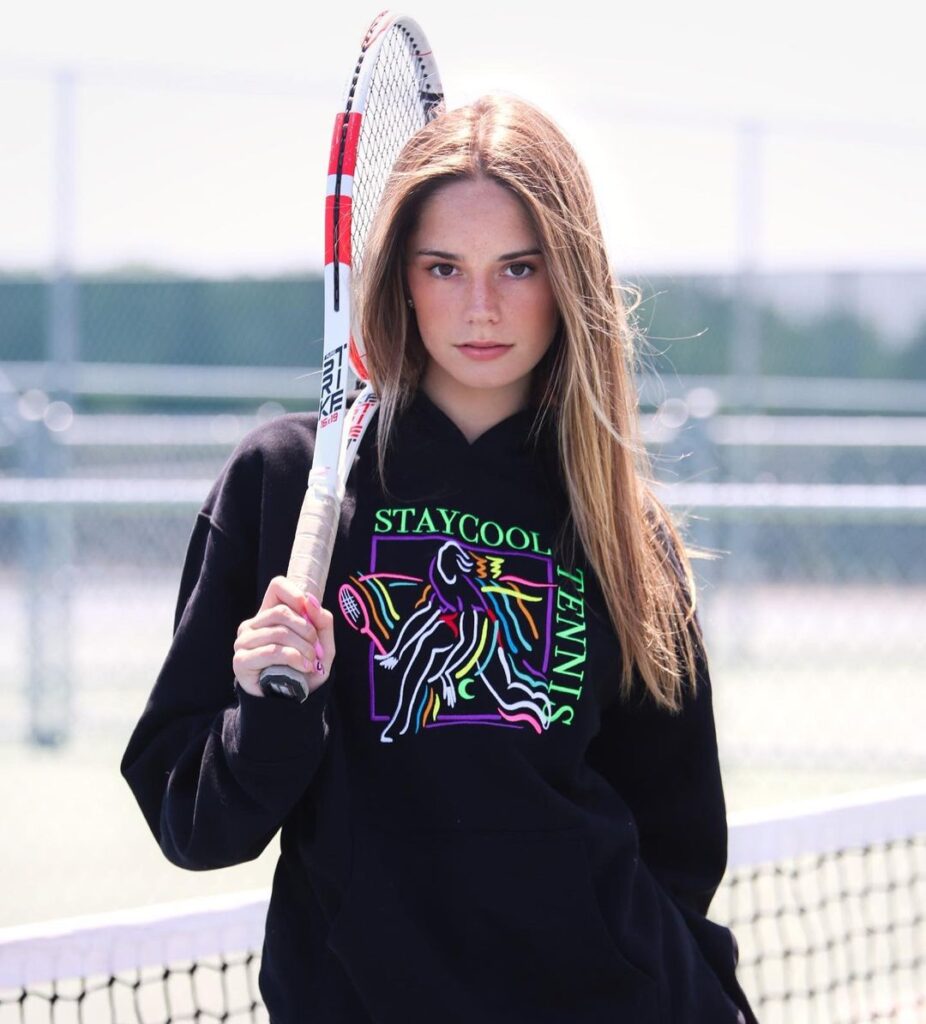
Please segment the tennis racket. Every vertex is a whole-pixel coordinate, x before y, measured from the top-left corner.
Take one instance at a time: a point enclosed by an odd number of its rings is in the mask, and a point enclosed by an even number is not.
[[[347,477],[378,400],[367,380],[362,339],[352,329],[350,293],[351,275],[362,271],[364,242],[387,179],[403,144],[443,109],[443,93],[435,60],[420,26],[410,18],[384,11],[375,18],[362,42],[341,110],[336,117],[329,160],[325,209],[324,346],[315,450],[287,573],[305,592],[323,600]],[[263,694],[303,700],[309,696],[307,676],[285,665],[263,669],[259,680]],[[350,371],[366,383],[348,411],[345,402]]]

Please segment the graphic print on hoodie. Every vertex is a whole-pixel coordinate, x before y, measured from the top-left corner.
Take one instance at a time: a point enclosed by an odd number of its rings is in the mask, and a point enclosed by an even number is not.
[[[542,734],[555,725],[571,725],[581,693],[587,652],[583,570],[562,568],[536,532],[442,506],[376,508],[368,568],[351,574],[338,590],[338,606],[347,624],[369,640],[370,721],[382,724],[381,743],[406,742],[425,729],[464,725],[527,729]]]

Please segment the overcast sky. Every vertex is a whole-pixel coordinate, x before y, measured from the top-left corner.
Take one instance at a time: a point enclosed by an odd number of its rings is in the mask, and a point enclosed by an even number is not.
[[[697,5],[665,0],[606,7],[582,0],[558,7],[473,2],[464,5],[418,3],[407,8],[429,33],[451,107],[495,88],[515,92],[549,110],[575,142],[591,170],[614,263],[625,269],[733,269],[747,256],[762,268],[926,268],[926,62],[922,61],[923,18],[907,0],[866,7],[818,1],[765,4],[707,0]],[[362,35],[377,6],[346,0],[330,7],[285,0],[246,5],[174,0],[145,5],[107,0],[8,2],[0,17],[0,269],[43,267],[60,251],[85,270],[140,262],[206,273],[269,272],[317,267],[321,257],[321,209],[330,126]],[[56,207],[54,69],[67,66],[76,70],[73,106],[72,202]],[[738,125],[751,119],[764,124],[751,158]]]

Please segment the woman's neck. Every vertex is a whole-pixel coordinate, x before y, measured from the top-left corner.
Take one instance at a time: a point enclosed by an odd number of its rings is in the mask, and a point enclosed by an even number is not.
[[[421,389],[427,396],[458,428],[470,444],[489,429],[527,406],[529,393],[526,388],[510,389],[456,389],[438,384],[426,374],[420,385]]]

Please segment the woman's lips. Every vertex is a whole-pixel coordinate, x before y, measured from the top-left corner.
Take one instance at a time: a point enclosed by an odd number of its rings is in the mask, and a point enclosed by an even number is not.
[[[458,349],[469,358],[481,361],[494,359],[504,354],[512,346],[503,344],[480,342],[461,344]]]

